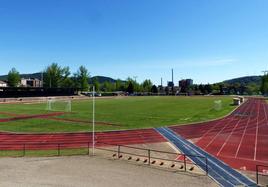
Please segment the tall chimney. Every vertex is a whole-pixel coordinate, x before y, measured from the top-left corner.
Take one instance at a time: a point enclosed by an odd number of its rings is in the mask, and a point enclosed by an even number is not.
[[[162,82],[163,84],[162,80],[162,76],[161,79],[161,87],[163,86]]]
[[[172,71],[172,82],[174,85],[173,73],[173,68]]]

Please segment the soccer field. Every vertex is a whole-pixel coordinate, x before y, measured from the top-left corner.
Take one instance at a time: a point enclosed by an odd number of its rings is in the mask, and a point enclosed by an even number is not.
[[[163,97],[154,96],[150,97],[125,97],[103,98],[96,98],[96,131],[132,129],[155,127],[185,124],[210,120],[225,116],[235,108],[231,105],[232,101],[232,97],[201,96],[185,97]],[[21,132],[68,132],[91,131],[92,125],[92,102],[89,97],[89,100],[76,100],[72,101],[72,112],[65,112],[64,107],[54,107],[55,111],[46,111],[47,103],[38,103],[32,104],[28,103],[20,104],[0,104],[0,131]],[[216,109],[214,101],[221,100],[222,104],[221,108]]]

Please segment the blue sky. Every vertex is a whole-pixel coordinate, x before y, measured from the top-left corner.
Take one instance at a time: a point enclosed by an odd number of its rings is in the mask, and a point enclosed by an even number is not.
[[[182,78],[193,78],[195,83],[210,83],[241,76],[261,74],[261,70],[268,69],[268,1],[263,0],[158,0],[17,0],[0,0],[0,74],[6,74],[13,66],[22,73],[37,72],[41,71],[54,61],[63,66],[69,66],[74,73],[80,65],[84,65],[89,69],[91,76],[102,75],[123,79],[136,76],[139,82],[149,77],[155,84],[160,84],[160,77],[165,82],[171,79],[171,68],[174,68],[174,74],[176,82]]]

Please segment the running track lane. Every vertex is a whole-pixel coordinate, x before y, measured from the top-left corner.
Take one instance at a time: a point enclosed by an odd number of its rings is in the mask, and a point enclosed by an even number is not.
[[[47,149],[53,149],[57,148],[59,142],[63,147],[76,148],[83,147],[87,146],[88,141],[91,147],[92,143],[92,133],[73,133],[39,134],[24,134],[4,133],[0,133],[0,150],[21,150],[23,145],[23,144],[27,144],[25,148],[30,149]],[[160,135],[153,129],[147,129],[143,130],[136,130],[118,131],[102,132],[98,132],[95,134],[96,146],[101,146],[104,144],[120,144],[124,145],[133,144],[143,144],[150,143],[165,142],[164,138]]]
[[[241,169],[255,171],[256,164],[268,165],[268,114],[267,116],[268,106],[264,99],[254,99],[250,98],[241,106],[230,115],[220,120],[209,122],[195,126],[183,126],[171,127],[175,132],[188,139],[197,138],[196,145],[200,146],[201,148],[219,158],[236,169]]]
[[[205,158],[200,158],[205,156],[208,160],[208,175],[222,186],[226,187],[230,186],[231,187],[240,185],[247,186],[257,186],[257,184],[250,179],[241,174],[230,167],[213,156],[203,150],[197,146],[191,143],[185,139],[178,135],[173,131],[170,129],[166,127],[159,127],[161,128],[156,128],[157,131],[170,142],[174,144],[180,151],[187,155],[190,155],[189,158],[194,162],[202,169],[206,172],[206,167]],[[196,155],[200,156],[202,157],[199,157],[192,155]]]

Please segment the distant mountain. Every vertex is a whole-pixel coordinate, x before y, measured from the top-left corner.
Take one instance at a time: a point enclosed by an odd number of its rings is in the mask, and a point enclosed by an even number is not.
[[[99,83],[109,82],[114,83],[116,82],[116,80],[112,78],[103,76],[93,76],[95,77],[91,77],[89,80],[89,83],[93,83],[93,80],[96,79],[97,79]]]
[[[241,77],[228,80],[223,81],[223,83],[233,84],[238,83],[248,85],[246,84],[254,83],[258,85],[261,85],[261,76],[244,76],[246,77]],[[89,79],[89,83],[92,83],[94,79],[97,79],[99,83],[109,82],[114,83],[116,82],[116,80],[112,78],[104,76],[95,76],[90,78]],[[34,78],[41,79],[41,73],[35,73],[31,74],[20,74],[21,78]],[[2,75],[1,77],[0,75],[0,80],[7,80],[7,75]]]
[[[109,82],[114,83],[116,82],[116,80],[112,78],[103,76],[95,76],[90,78],[89,79],[89,83],[92,83],[94,79],[97,79],[99,83]],[[35,73],[31,74],[21,74],[20,77],[23,78],[27,79],[30,78],[34,78],[41,79],[42,76],[41,73]],[[7,80],[7,75],[1,75],[0,78],[0,80]]]
[[[236,78],[228,80],[223,81],[223,83],[234,84],[236,83],[248,85],[249,84],[254,83],[258,85],[261,85],[261,76],[246,76],[244,77]]]

